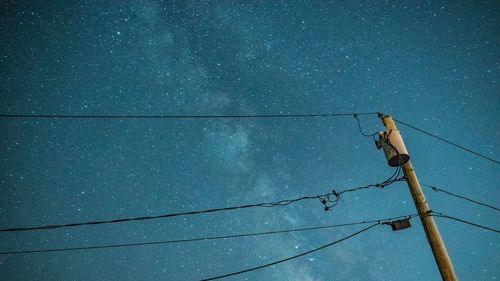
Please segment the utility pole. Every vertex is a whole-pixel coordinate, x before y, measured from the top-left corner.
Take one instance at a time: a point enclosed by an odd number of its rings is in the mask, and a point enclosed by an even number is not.
[[[454,281],[458,280],[455,274],[453,266],[442,239],[436,224],[431,214],[431,210],[428,204],[420,185],[415,172],[409,158],[406,148],[402,139],[391,116],[388,115],[378,114],[387,130],[383,133],[379,133],[379,140],[376,145],[383,148],[390,166],[402,166],[406,180],[425,232],[428,241],[432,250],[437,266],[444,281]]]

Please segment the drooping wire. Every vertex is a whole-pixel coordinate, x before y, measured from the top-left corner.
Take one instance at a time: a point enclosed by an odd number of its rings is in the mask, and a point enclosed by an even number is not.
[[[359,115],[376,115],[379,113],[373,112],[366,112],[362,113],[331,113],[309,114],[270,114],[248,115],[69,115],[47,114],[0,114],[0,118],[44,118],[77,119],[225,119],[236,118],[240,119],[247,118],[296,118],[319,117],[331,117]]]
[[[396,182],[405,180],[401,167],[397,167],[392,175],[387,179],[379,183],[371,184],[343,190],[341,191],[332,190],[332,193],[326,194],[319,198],[321,202],[324,206],[325,212],[330,210],[337,205],[340,200],[341,202],[341,195],[345,193],[358,191],[364,189],[375,187],[380,188],[384,188]]]
[[[235,272],[217,276],[201,280],[203,281],[214,280],[232,276],[260,269],[278,264],[294,259],[304,256],[309,254],[323,249],[334,245],[343,241],[347,240],[368,230],[380,224],[380,222],[371,225],[367,227],[345,237],[314,249],[286,258],[273,262],[243,270]]]
[[[439,188],[435,186],[426,184],[424,183],[419,183],[422,185],[432,189],[433,191],[437,192],[441,192],[452,196],[458,198],[486,207],[490,208],[497,211],[500,211],[500,209],[494,206],[484,203],[478,201],[464,196],[463,195],[459,195],[443,189]]]
[[[470,153],[497,164],[500,164],[500,161],[498,161],[489,157],[474,151],[461,145],[455,143],[438,136],[427,131],[419,128],[406,122],[393,118],[393,120],[408,127],[420,132],[437,139],[441,141],[456,147],[462,150]]]
[[[64,224],[57,224],[40,226],[30,227],[20,227],[0,229],[0,232],[13,232],[37,230],[44,230],[51,229],[72,227],[88,225],[95,225],[117,223],[132,221],[152,220],[153,219],[168,218],[180,216],[196,215],[200,214],[234,210],[241,209],[260,207],[268,208],[278,206],[284,206],[304,200],[316,199],[323,195],[318,195],[314,196],[305,196],[293,199],[289,199],[266,203],[250,204],[246,205],[218,208],[203,210],[183,212],[163,214],[152,216],[146,216],[130,218],[126,218],[107,220],[72,223]]]
[[[306,252],[290,257],[273,262],[259,266],[239,271],[205,279],[201,280],[202,281],[214,280],[232,276],[260,269],[271,266],[291,260],[320,250],[326,248],[343,241],[353,237],[374,227],[378,225],[387,224],[382,221],[379,221],[374,224],[370,226],[343,238],[322,246]],[[484,226],[474,223],[458,218],[450,216],[437,212],[430,211],[427,215],[445,218],[450,219],[473,226],[483,229],[491,231],[496,233],[500,233],[500,231],[495,229]],[[411,218],[418,215],[411,215],[406,218]]]
[[[368,134],[364,133],[361,127],[361,123],[358,116],[360,114],[355,114],[353,115],[357,122],[359,132],[362,136],[367,137],[371,137],[375,138],[375,136],[379,133],[377,132],[371,134]]]
[[[372,187],[376,187],[383,188],[395,182],[404,180],[404,176],[401,176],[402,172],[402,171],[401,167],[397,167],[392,175],[387,179],[380,183],[372,184],[349,189],[346,189],[339,192],[334,192],[338,195],[340,195],[344,193],[357,191],[362,189],[366,189]]]
[[[384,143],[392,149],[393,149],[396,155],[400,155],[397,149],[390,141],[390,136],[392,132],[392,130],[381,132],[382,133],[377,132],[370,134],[365,134],[362,130],[360,121],[357,115],[358,114],[354,114],[354,118],[357,120],[358,128],[360,134],[365,137],[372,137],[378,148],[382,148],[378,146],[382,144],[380,143]],[[381,112],[377,115],[380,117],[384,116]],[[376,136],[379,135],[379,140],[377,140],[375,136]]]
[[[19,250],[0,252],[0,255],[28,254],[37,253],[45,253],[71,251],[105,249],[142,246],[168,244],[183,243],[201,241],[218,240],[222,240],[234,238],[251,237],[298,232],[302,232],[314,230],[322,230],[340,227],[360,225],[374,223],[386,224],[391,221],[405,218],[410,219],[419,215],[417,214],[409,214],[411,215],[400,216],[375,220],[370,220],[355,222],[322,226],[317,226],[301,228],[279,230],[262,232],[244,233],[239,234],[215,236],[194,238],[145,242],[92,246],[88,246],[64,248],[54,248],[30,250]],[[429,211],[423,215],[446,218],[487,230],[499,233],[500,231],[486,226],[481,225],[458,218],[450,216],[437,212]]]
[[[476,227],[486,230],[491,231],[496,233],[500,233],[500,230],[495,229],[485,226],[481,225],[459,218],[451,216],[438,212],[431,211],[430,214],[431,215],[435,217],[438,217],[445,218],[453,220]]]
[[[64,224],[57,224],[28,227],[17,227],[0,229],[0,232],[17,232],[24,231],[43,230],[73,227],[89,225],[96,225],[118,223],[131,221],[154,220],[152,219],[168,218],[180,216],[197,215],[201,214],[252,208],[268,208],[280,206],[286,206],[300,201],[309,200],[320,200],[325,206],[325,210],[328,210],[337,204],[341,194],[358,190],[370,187],[380,187],[382,188],[395,182],[403,179],[404,178],[396,179],[392,179],[394,175],[381,183],[372,184],[365,186],[346,190],[339,192],[332,191],[332,193],[322,194],[324,195],[304,196],[293,199],[287,199],[274,202],[261,203],[227,207],[185,212],[171,213],[149,216],[144,216],[138,217],[107,220],[70,223]],[[332,195],[336,199],[331,199]],[[331,203],[335,203],[332,205],[328,205]]]
[[[67,248],[54,248],[30,250],[20,250],[0,252],[0,255],[27,254],[71,251],[88,250],[101,249],[120,248],[129,247],[155,245],[168,244],[184,243],[200,241],[218,240],[235,238],[250,237],[298,232],[302,232],[314,230],[321,230],[342,227],[360,225],[394,220],[402,218],[411,218],[419,215],[417,214],[413,214],[409,215],[375,220],[370,220],[346,223],[329,225],[279,230],[260,232],[245,233],[229,235],[214,236],[194,238],[170,240],[131,243],[117,244],[94,246],[71,247]]]

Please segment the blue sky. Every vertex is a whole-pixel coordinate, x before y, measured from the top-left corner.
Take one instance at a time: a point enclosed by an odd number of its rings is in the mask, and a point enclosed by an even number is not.
[[[494,1],[142,1],[6,1],[1,5],[0,114],[141,115],[227,115],[383,112],[498,160],[499,156],[499,52],[498,30],[500,5]],[[393,173],[373,141],[360,135],[353,116],[286,119],[234,119],[214,120],[0,119],[0,224],[2,228],[113,219],[258,203],[318,194],[383,181]],[[280,235],[116,249],[0,256],[0,274],[8,280],[195,280],[252,267],[303,252],[341,238],[361,228],[351,227]],[[391,217],[416,213],[405,181],[384,188],[345,194],[333,211],[325,212],[320,202],[308,201],[282,207],[245,210],[159,220],[17,233],[0,233],[0,251],[99,245],[176,239],[304,227]],[[419,220],[412,219],[412,228],[394,233],[383,225],[325,250],[274,267],[240,275],[231,280],[440,280],[439,274]],[[420,181],[497,206],[499,199],[497,165],[398,124]],[[499,234],[437,217],[438,225],[460,280],[495,280],[499,278]],[[498,212],[425,189],[431,209],[498,229]],[[377,116],[360,116],[364,132],[372,133],[384,129]]]

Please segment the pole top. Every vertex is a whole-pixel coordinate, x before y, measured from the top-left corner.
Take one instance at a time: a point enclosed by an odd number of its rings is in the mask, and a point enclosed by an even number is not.
[[[387,130],[379,133],[379,140],[375,142],[378,148],[382,148],[387,159],[389,166],[396,167],[401,166],[407,163],[410,158],[408,152],[401,136],[399,132],[396,127],[395,123],[393,119],[390,115],[385,115],[379,112],[378,114]]]
[[[395,123],[391,115],[386,115],[382,113],[379,112],[378,115],[379,119],[380,117],[382,121],[387,130],[388,131],[397,130]]]

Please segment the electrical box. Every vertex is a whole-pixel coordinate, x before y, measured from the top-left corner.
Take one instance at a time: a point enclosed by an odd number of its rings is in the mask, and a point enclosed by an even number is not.
[[[399,131],[397,130],[389,130],[391,131],[379,132],[379,139],[376,143],[378,148],[382,148],[388,162],[389,166],[394,167],[402,166],[408,162],[410,158]]]
[[[393,221],[387,224],[391,225],[392,230],[395,231],[402,230],[411,227],[410,220],[408,219],[403,219],[399,220]]]

